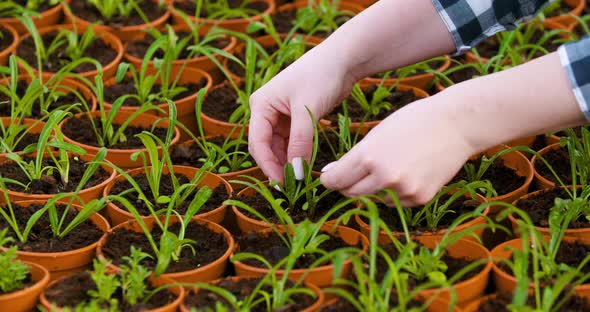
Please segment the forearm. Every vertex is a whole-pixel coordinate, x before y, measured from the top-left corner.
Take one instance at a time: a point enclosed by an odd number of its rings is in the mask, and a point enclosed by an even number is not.
[[[431,0],[381,0],[345,24],[319,46],[314,52],[323,55],[325,59],[345,69],[346,73],[355,79],[359,79],[374,73],[406,66],[426,59],[455,51],[455,46],[448,30],[436,10]]]
[[[587,122],[575,98],[557,53],[553,53],[520,66],[495,74],[468,81],[454,86],[441,93],[434,104],[443,104],[436,108],[466,136],[467,140],[477,152],[495,145],[515,139],[580,125]]]

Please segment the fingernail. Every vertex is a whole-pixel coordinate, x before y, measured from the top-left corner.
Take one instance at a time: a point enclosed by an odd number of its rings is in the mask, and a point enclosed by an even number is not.
[[[322,174],[323,173],[327,171],[331,168],[333,167],[336,162],[332,162],[328,164],[321,169]]]
[[[292,159],[291,163],[293,167],[295,176],[297,180],[302,180],[304,177],[302,158],[303,157],[296,157]]]
[[[280,191],[282,190],[280,188],[279,185],[275,185],[274,188],[275,190]]]

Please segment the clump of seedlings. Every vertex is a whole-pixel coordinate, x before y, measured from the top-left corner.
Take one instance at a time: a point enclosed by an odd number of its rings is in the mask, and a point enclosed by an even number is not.
[[[257,15],[267,9],[266,3],[252,0],[186,0],[175,4],[175,8],[178,10],[195,17],[199,17],[218,20],[228,20],[242,18],[248,18],[252,16]]]
[[[21,288],[26,282],[29,277],[29,267],[23,263],[17,260],[17,247],[14,245],[8,248],[6,246],[14,240],[10,237],[7,237],[8,229],[3,229],[0,233],[0,248],[5,249],[4,251],[0,252],[0,265],[3,269],[3,273],[0,277],[0,294],[5,294],[13,292]]]

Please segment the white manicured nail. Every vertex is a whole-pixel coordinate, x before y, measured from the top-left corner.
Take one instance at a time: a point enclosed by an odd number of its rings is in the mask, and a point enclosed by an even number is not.
[[[281,190],[279,185],[274,185],[274,189],[278,191],[282,191]]]
[[[321,169],[322,174],[323,173],[327,171],[331,168],[333,167],[336,162],[331,162],[333,163],[330,163],[325,166]]]
[[[292,159],[291,163],[293,167],[295,176],[297,180],[302,180],[304,177],[303,165],[302,161],[303,161],[302,157],[296,157]]]

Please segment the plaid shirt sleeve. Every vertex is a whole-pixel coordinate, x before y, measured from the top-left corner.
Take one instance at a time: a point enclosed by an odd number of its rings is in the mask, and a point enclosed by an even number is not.
[[[491,36],[500,31],[515,29],[519,23],[529,20],[553,0],[431,0],[449,31],[457,48],[457,54],[465,52],[486,38]],[[566,72],[574,94],[579,104],[581,110],[590,122],[590,36],[587,36],[580,41],[566,44],[560,47],[558,51],[562,64]]]

